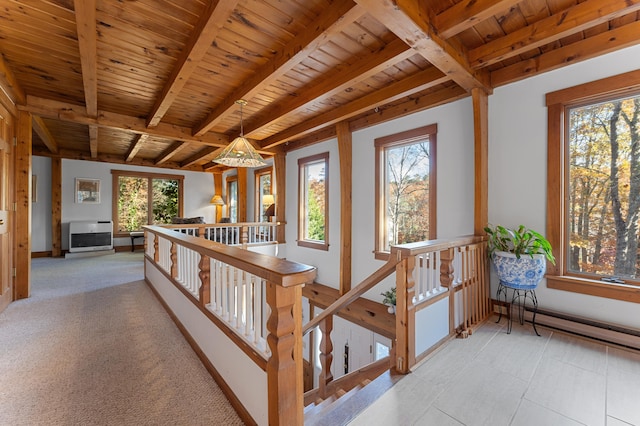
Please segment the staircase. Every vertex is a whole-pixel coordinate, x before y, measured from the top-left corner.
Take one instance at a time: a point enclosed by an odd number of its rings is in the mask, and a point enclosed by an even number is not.
[[[307,405],[304,410],[304,422],[305,426],[326,425],[344,425],[355,418],[365,409],[379,398],[398,381],[404,376],[388,370],[372,381],[366,380],[347,392],[341,388],[330,396],[323,400],[320,399]]]

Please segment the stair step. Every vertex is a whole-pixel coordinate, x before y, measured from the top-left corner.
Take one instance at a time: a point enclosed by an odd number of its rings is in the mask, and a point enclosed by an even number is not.
[[[370,380],[364,380],[361,385],[355,387],[341,397],[336,399],[333,395],[334,400],[320,409],[316,406],[309,410],[305,409],[305,426],[311,426],[332,424],[346,424],[354,418],[366,408],[374,402],[403,377],[403,375],[393,374],[388,371],[372,381]],[[329,399],[329,398],[321,403],[323,404]]]

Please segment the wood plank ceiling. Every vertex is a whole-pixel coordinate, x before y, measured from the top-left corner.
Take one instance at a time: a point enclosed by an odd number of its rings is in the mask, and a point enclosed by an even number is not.
[[[249,101],[244,110],[244,132],[265,155],[290,150],[334,136],[336,122],[347,121],[354,130],[466,97],[474,87],[490,93],[496,87],[632,45],[640,43],[639,0],[277,0],[128,0],[0,0],[0,80],[7,93],[1,93],[19,108],[33,113],[33,153],[39,155],[195,170],[212,170],[215,153],[239,133],[239,108],[234,102],[241,98]]]

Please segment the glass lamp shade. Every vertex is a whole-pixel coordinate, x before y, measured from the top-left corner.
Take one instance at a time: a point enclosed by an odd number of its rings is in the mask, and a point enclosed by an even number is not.
[[[232,143],[225,148],[213,161],[230,167],[256,167],[266,165],[266,163],[262,156],[257,152],[246,138],[241,136],[234,139]]]
[[[220,195],[215,195],[211,198],[210,203],[210,204],[215,205],[224,205],[224,201]]]

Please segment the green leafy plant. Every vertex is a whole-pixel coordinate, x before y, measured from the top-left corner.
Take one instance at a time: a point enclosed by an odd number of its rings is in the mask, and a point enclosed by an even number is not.
[[[488,226],[484,228],[489,238],[488,242],[489,256],[492,257],[494,252],[499,251],[509,252],[515,254],[518,259],[523,255],[544,254],[547,260],[555,265],[555,258],[553,255],[551,245],[547,239],[539,233],[524,226],[520,225],[517,229],[509,228],[498,225],[496,226]]]
[[[391,306],[391,305],[395,306],[396,304],[396,289],[394,286],[393,288],[382,293],[380,294],[385,297],[384,298],[382,302],[384,305]]]

